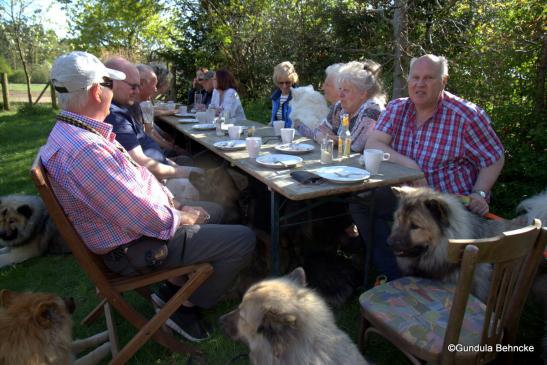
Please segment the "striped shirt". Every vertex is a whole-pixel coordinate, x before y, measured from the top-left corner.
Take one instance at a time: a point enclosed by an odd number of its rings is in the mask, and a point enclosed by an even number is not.
[[[280,101],[279,105],[280,105],[276,113],[276,120],[283,120],[282,113],[282,105],[287,102],[289,95],[281,95],[280,97]]]
[[[439,191],[457,194],[467,194],[471,193],[480,170],[493,164],[502,158],[504,154],[504,148],[492,127],[489,119],[484,110],[470,102],[444,91],[434,115],[421,126],[417,128],[415,107],[410,98],[400,98],[389,103],[384,113],[380,116],[375,129],[385,133],[391,136],[391,145],[394,150],[415,161],[423,171],[429,185]]]
[[[83,117],[79,115],[64,111],[60,113],[77,120],[95,129],[100,135],[66,123],[58,121],[50,133],[47,143],[40,152],[40,157],[46,169],[55,194],[68,217],[90,250],[98,254],[104,254],[119,246],[144,236],[167,240],[171,238],[179,224],[179,216],[170,205],[169,200],[171,195],[145,167],[136,165],[129,160],[127,154],[120,151],[115,143],[115,135],[112,131],[112,125]]]

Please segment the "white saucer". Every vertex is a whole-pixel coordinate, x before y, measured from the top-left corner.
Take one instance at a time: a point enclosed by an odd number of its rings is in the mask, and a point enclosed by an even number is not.
[[[190,124],[195,123],[198,121],[194,118],[180,118],[176,121],[179,123]]]
[[[315,147],[313,145],[309,144],[305,144],[303,143],[299,144],[291,143],[287,143],[289,144],[284,144],[276,145],[274,148],[278,151],[286,153],[295,154],[302,154],[307,153],[313,151]]]
[[[199,130],[212,130],[216,129],[216,128],[215,124],[210,123],[207,123],[203,124],[196,124],[192,126],[192,129]]]
[[[256,158],[256,162],[264,166],[272,168],[289,168],[294,166],[303,161],[303,159],[297,156],[280,154],[272,154],[268,155],[260,156]]]
[[[226,141],[221,141],[214,143],[214,146],[222,150],[231,151],[245,149],[246,147],[246,142],[243,140],[230,140]]]
[[[345,183],[355,183],[364,181],[370,177],[370,173],[366,170],[349,166],[325,166],[317,169],[313,172],[325,179],[331,182],[344,184]]]

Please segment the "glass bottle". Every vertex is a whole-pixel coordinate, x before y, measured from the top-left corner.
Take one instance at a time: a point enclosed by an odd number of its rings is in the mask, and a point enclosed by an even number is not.
[[[349,151],[346,156],[346,151],[348,144],[347,140],[349,137],[349,147],[351,144],[351,137],[349,129],[349,118],[348,114],[344,114],[343,117],[342,122],[339,128],[338,133],[338,150],[337,155],[338,159],[342,159],[345,157],[349,156]]]

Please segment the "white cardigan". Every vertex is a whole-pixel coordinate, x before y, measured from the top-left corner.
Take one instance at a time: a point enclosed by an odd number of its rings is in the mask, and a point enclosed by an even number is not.
[[[246,119],[246,117],[238,94],[236,90],[232,88],[230,88],[224,91],[223,104],[220,103],[220,95],[217,89],[214,88],[210,105],[211,107],[218,108],[224,111],[229,111],[232,118],[241,119]]]

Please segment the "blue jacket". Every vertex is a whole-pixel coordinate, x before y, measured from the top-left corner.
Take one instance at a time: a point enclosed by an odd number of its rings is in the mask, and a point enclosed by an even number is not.
[[[289,92],[289,95],[287,101],[281,105],[280,104],[281,90],[278,88],[276,88],[273,93],[271,98],[272,100],[272,111],[270,124],[276,119],[276,115],[280,106],[282,109],[282,118],[285,122],[285,128],[292,128],[292,121],[290,118],[291,108],[289,103],[292,98],[292,92]]]

